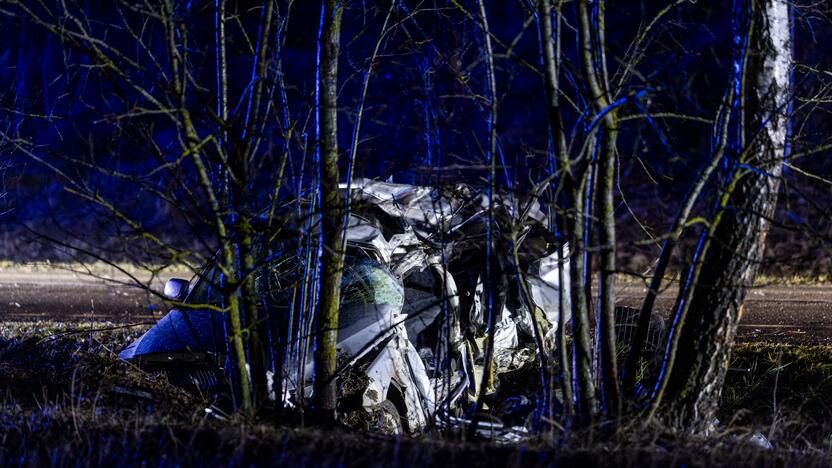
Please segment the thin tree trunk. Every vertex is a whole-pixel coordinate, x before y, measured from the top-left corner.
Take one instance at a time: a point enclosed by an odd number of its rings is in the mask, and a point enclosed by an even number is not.
[[[236,293],[236,280],[238,273],[236,253],[232,245],[233,240],[228,229],[224,217],[227,213],[223,209],[211,184],[211,178],[208,170],[199,151],[193,151],[192,158],[197,171],[199,183],[208,198],[214,225],[219,242],[222,256],[220,266],[229,284],[224,291],[227,302],[228,323],[230,327],[229,338],[236,376],[240,401],[239,407],[244,412],[250,412],[253,407],[251,396],[250,378],[246,366],[246,359],[242,325],[242,312],[239,297]],[[190,148],[197,144],[199,138],[190,114],[187,109],[181,109],[182,121]]]
[[[316,324],[315,367],[314,391],[316,408],[321,421],[333,421],[336,416],[337,390],[335,383],[337,334],[340,302],[340,287],[344,262],[342,203],[338,189],[339,180],[337,130],[337,79],[341,21],[343,6],[339,0],[326,0],[323,6],[324,10],[321,39],[320,78],[320,150],[322,233],[323,251],[321,261],[320,299]]]
[[[786,0],[737,0],[735,11],[747,16],[749,24],[748,51],[744,71],[739,133],[743,140],[738,143],[731,174],[733,190],[727,195],[727,202],[718,224],[708,233],[710,249],[702,254],[702,269],[692,290],[688,308],[694,313],[688,314],[679,335],[678,349],[687,351],[678,354],[674,367],[664,370],[670,374],[664,397],[672,402],[673,413],[694,429],[706,428],[715,416],[746,291],[752,285],[764,253],[768,222],[775,210],[786,145],[788,117],[786,111],[789,97],[790,35],[788,4]]]
[[[616,107],[610,108],[610,102],[603,77],[605,74],[603,70],[597,70],[595,64],[596,54],[593,47],[592,34],[593,29],[590,23],[588,10],[589,0],[582,0],[577,3],[580,55],[585,78],[590,92],[595,115],[604,115],[601,119],[601,136],[597,176],[599,221],[600,261],[600,270],[599,306],[600,310],[599,335],[602,390],[607,411],[616,414],[620,411],[621,402],[616,353],[614,308],[615,310],[615,280],[616,264],[614,198],[614,188],[617,132]],[[599,60],[603,65],[604,55],[601,50]],[[604,23],[599,23],[595,27],[602,28]],[[600,31],[598,37],[604,37]]]
[[[217,144],[220,152],[226,154],[228,115],[228,75],[226,49],[226,35],[225,26],[226,0],[216,0],[215,24],[217,91],[217,116],[222,127],[219,140]],[[240,304],[239,296],[232,292],[227,296],[227,303],[231,333],[229,339],[237,373],[238,386],[237,391],[241,399],[240,408],[245,412],[251,411],[254,405],[251,393],[250,377],[247,371],[242,326],[242,312],[246,306]],[[213,199],[212,208],[221,243],[223,270],[230,283],[234,283],[232,272],[237,271],[236,257],[225,224],[230,204],[229,189],[230,178],[229,174],[230,168],[228,164],[220,164],[219,170],[221,186],[219,200]],[[205,179],[204,186],[211,186],[203,167],[200,179]],[[201,168],[201,161],[196,165]],[[196,138],[194,131],[192,138]]]
[[[485,393],[494,389],[494,372],[493,365],[495,334],[497,322],[496,315],[503,311],[496,308],[494,298],[497,291],[498,277],[503,274],[503,269],[499,265],[495,248],[497,244],[495,237],[496,232],[493,195],[496,187],[497,115],[497,103],[496,86],[491,38],[484,0],[477,1],[485,45],[486,73],[489,101],[488,127],[489,135],[489,144],[487,157],[489,161],[487,228],[486,276],[488,325],[483,372],[476,404],[477,409],[482,408]],[[479,416],[477,412],[469,430],[470,435],[475,434],[478,424]]]
[[[216,15],[215,20],[217,85],[217,115],[221,122],[221,125],[226,126],[228,117],[228,82],[225,23],[226,0],[216,0]],[[227,140],[226,131],[222,131],[222,141]]]
[[[716,150],[709,163],[703,170],[691,189],[674,221],[668,237],[663,244],[658,262],[640,310],[637,325],[623,370],[623,383],[625,390],[630,396],[634,395],[637,369],[646,338],[655,301],[661,287],[663,279],[675,248],[696,203],[707,182],[723,158],[728,140],[728,126],[732,112],[731,105],[734,96],[733,86],[729,86],[729,91],[718,117],[715,130],[715,142]]]
[[[259,313],[255,282],[255,271],[256,260],[253,248],[254,232],[247,216],[241,216],[236,230],[239,237],[239,250],[242,280],[241,285],[241,303],[246,319],[246,329],[248,337],[249,363],[251,375],[252,397],[252,404],[255,409],[266,401],[268,393],[266,374],[266,347],[262,337],[268,335],[262,331],[263,327],[262,320]]]
[[[558,27],[553,29],[552,6],[551,0],[541,0],[538,5],[538,17],[540,32],[546,96],[547,114],[550,127],[550,135],[554,143],[556,160],[561,174],[559,178],[561,187],[569,194],[572,190],[570,165],[558,96],[559,90],[559,56],[560,48],[559,33],[560,18],[559,3],[554,18]],[[565,333],[566,296],[568,292],[564,286],[566,277],[562,263],[559,266],[559,311],[556,347],[560,371],[561,390],[567,420],[571,420],[574,414],[572,385]],[[567,226],[565,217],[556,213],[556,225],[563,229]],[[564,261],[564,247],[559,246],[559,263]]]
[[[226,296],[230,331],[229,338],[233,355],[232,357],[235,367],[240,402],[239,407],[246,414],[253,409],[249,376],[246,366],[246,358],[241,319],[242,315],[239,295],[231,293]],[[230,238],[223,240],[222,248],[224,271],[231,272],[236,272],[236,256]],[[226,276],[232,284],[226,291],[232,290],[235,281],[233,276],[227,274]]]
[[[253,249],[253,230],[249,220],[252,215],[250,204],[251,200],[250,183],[253,176],[251,166],[252,148],[256,146],[255,123],[262,117],[261,103],[267,70],[266,66],[273,19],[274,0],[264,0],[262,7],[256,54],[252,72],[253,88],[249,97],[249,106],[246,114],[242,145],[233,150],[234,159],[233,164],[239,175],[236,179],[236,199],[231,201],[238,203],[241,208],[235,227],[238,240],[241,269],[241,303],[246,319],[246,329],[248,337],[249,362],[252,387],[252,403],[255,407],[265,401],[268,393],[266,375],[266,350],[261,331],[262,327],[258,311],[254,279],[255,259]]]
[[[616,263],[616,241],[614,207],[615,151],[615,143],[617,136],[614,119],[612,125],[604,130],[602,136],[602,147],[603,155],[600,162],[598,182],[599,188],[598,208],[600,212],[601,227],[599,236],[600,244],[600,318],[599,329],[603,389],[607,411],[613,414],[619,414],[621,410],[620,384],[618,376],[614,311],[615,307]]]
[[[584,218],[584,189],[587,181],[585,177],[579,186],[573,207],[574,211],[574,225],[571,231],[570,282],[572,305],[573,358],[574,382],[574,395],[578,411],[576,415],[578,424],[587,425],[594,419],[597,414],[596,390],[592,367],[592,359],[589,318],[586,292],[584,286],[584,272],[585,268],[584,255],[586,249],[583,226]]]
[[[547,112],[550,128],[550,133],[555,145],[556,158],[558,163],[558,168],[562,173],[561,184],[567,184],[563,188],[566,194],[571,192],[573,183],[571,175],[571,166],[568,153],[559,100],[559,66],[560,52],[559,31],[553,31],[552,22],[552,7],[551,0],[541,0],[539,4],[539,19],[540,23],[543,58]],[[559,8],[555,11],[557,24],[560,24],[560,15]]]
[[[566,288],[566,278],[568,273],[565,269],[564,264],[568,257],[568,253],[562,244],[558,249],[558,279],[559,283],[558,288],[559,299],[558,306],[559,313],[557,326],[558,326],[556,341],[557,353],[561,373],[560,378],[564,409],[567,424],[574,418],[574,403],[572,387],[572,373],[570,367],[570,362],[566,337],[566,311],[571,305],[567,303],[567,295],[570,291]]]
[[[271,36],[271,30],[274,18],[273,12],[274,6],[274,0],[264,0],[258,34],[255,59],[252,70],[251,87],[245,119],[243,136],[245,148],[244,155],[247,158],[251,157],[250,153],[258,137],[253,132],[261,116],[261,103],[266,80],[268,48]]]

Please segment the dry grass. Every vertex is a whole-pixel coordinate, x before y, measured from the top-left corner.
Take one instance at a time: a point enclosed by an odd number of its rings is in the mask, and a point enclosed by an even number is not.
[[[832,346],[809,346],[758,344],[751,343],[739,345],[734,350],[733,371],[728,373],[723,399],[722,410],[723,420],[740,425],[760,427],[764,434],[773,440],[790,446],[812,450],[832,450],[832,402],[828,399],[832,394]]]
[[[134,263],[117,262],[109,263],[101,261],[87,262],[54,262],[46,261],[18,262],[6,260],[0,260],[0,274],[13,275],[64,275],[68,274],[86,276],[93,276],[102,278],[125,279],[129,275],[145,281],[152,275],[159,277],[184,276],[189,278],[200,265],[177,264],[173,265],[138,265]]]
[[[774,285],[781,286],[797,285],[814,286],[828,286],[832,285],[832,277],[824,273],[814,274],[793,273],[776,275],[770,274],[758,274],[755,279],[754,286],[758,287]],[[646,289],[651,278],[652,270],[643,277],[620,273],[615,277],[620,284],[627,285],[643,285]],[[671,284],[676,288],[679,271],[669,271],[666,276],[663,287],[667,287],[667,278],[671,278]]]
[[[31,323],[0,326],[0,465],[165,465],[226,464],[230,465],[411,466],[454,465],[478,466],[583,465],[628,466],[780,466],[799,463],[801,468],[826,465],[830,453],[816,427],[802,439],[786,439],[791,432],[783,430],[785,416],[774,419],[773,450],[762,450],[744,440],[755,428],[770,429],[772,418],[724,424],[716,436],[705,438],[688,437],[659,426],[645,430],[630,428],[599,438],[598,432],[574,434],[567,439],[552,435],[513,445],[461,441],[451,436],[430,433],[418,439],[393,438],[305,427],[295,417],[266,415],[259,420],[219,416],[219,411],[205,412],[213,403],[169,386],[165,381],[117,360],[115,353],[141,330],[113,328],[105,323],[87,325],[82,329],[54,323]],[[794,391],[795,386],[806,390],[799,395],[778,400],[779,414],[784,415],[795,402],[812,400],[814,405],[825,404],[832,364],[832,350],[743,346],[737,352],[738,366],[756,362],[753,372],[741,378],[732,375],[726,397],[728,413],[745,407],[759,415],[772,409],[768,396],[776,380],[783,395]],[[125,395],[118,388],[139,389],[153,396],[148,398]]]

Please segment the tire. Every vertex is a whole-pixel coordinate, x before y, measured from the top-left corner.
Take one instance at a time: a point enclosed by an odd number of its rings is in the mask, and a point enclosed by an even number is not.
[[[389,400],[384,400],[373,409],[373,425],[370,429],[375,432],[383,435],[394,436],[402,435],[406,432],[397,407]]]

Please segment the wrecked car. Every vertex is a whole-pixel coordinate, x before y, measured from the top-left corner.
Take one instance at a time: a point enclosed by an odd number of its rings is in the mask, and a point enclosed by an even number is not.
[[[459,420],[480,391],[493,392],[495,388],[481,389],[484,341],[488,331],[488,303],[494,316],[494,361],[496,374],[536,363],[535,339],[551,341],[560,314],[569,319],[568,283],[561,285],[560,278],[567,278],[568,247],[557,243],[545,224],[547,218],[535,198],[496,193],[492,198],[494,228],[487,227],[489,198],[463,184],[441,188],[389,183],[362,179],[341,188],[349,191],[351,206],[346,229],[346,256],[342,285],[338,337],[339,413],[346,423],[376,425],[385,433],[417,433],[441,420]],[[311,313],[315,306],[297,300],[301,289],[314,287],[314,242],[317,237],[317,223],[297,208],[279,235],[262,235],[258,244],[260,266],[255,282],[270,329],[271,349],[268,366],[272,398],[287,406],[302,406],[311,397],[313,369],[311,347]],[[221,274],[209,265],[191,281],[169,279],[164,294],[181,304],[120,353],[120,357],[166,373],[174,383],[204,392],[226,390],[231,377],[225,315],[213,308],[199,308],[203,303],[222,307]],[[488,257],[497,288],[489,293],[487,285]],[[490,235],[494,246],[489,255],[486,248]],[[483,426],[502,431],[500,423]]]

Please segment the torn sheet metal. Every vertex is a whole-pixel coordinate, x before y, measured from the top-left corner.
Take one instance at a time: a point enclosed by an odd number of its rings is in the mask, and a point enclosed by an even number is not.
[[[379,208],[389,216],[417,229],[425,231],[447,230],[454,224],[453,220],[455,215],[465,202],[458,197],[450,197],[443,194],[442,190],[437,188],[384,182],[365,179],[357,179],[350,184],[351,198],[356,204],[364,203]],[[342,190],[346,190],[347,184],[341,184]]]
[[[348,256],[343,277],[338,337],[339,366],[364,373],[365,382],[360,403],[367,412],[395,406],[409,431],[417,432],[440,420],[463,426],[466,420],[447,419],[440,412],[456,408],[464,411],[476,391],[480,347],[488,330],[481,277],[485,273],[488,197],[463,184],[443,188],[425,187],[360,179],[350,184],[351,209],[346,236]],[[555,330],[561,313],[569,320],[568,246],[559,254],[553,237],[543,224],[546,217],[537,199],[507,194],[493,194],[495,206],[494,247],[491,251],[503,271],[501,298],[495,323],[495,362],[497,371],[512,370],[534,361],[533,324],[536,315],[545,332]],[[221,358],[227,354],[225,315],[196,307],[192,310],[175,309],[120,354],[120,358],[171,363],[185,367],[196,352]],[[264,304],[273,304],[273,310],[288,310],[300,263],[293,252],[286,252],[279,266],[272,260],[262,262],[275,286],[262,292]],[[290,407],[295,399],[311,397],[314,368],[310,351],[304,363],[297,354],[291,357],[303,366],[305,382],[285,380],[280,397]],[[523,436],[522,429],[487,422],[478,429],[486,436],[510,441]],[[210,299],[205,286],[214,275],[209,268],[199,276],[185,303],[198,304]],[[317,240],[318,224],[289,220],[286,226],[304,226],[291,232]],[[275,362],[269,362],[269,381],[273,383]],[[297,237],[282,240],[297,246]]]
[[[429,411],[434,405],[433,392],[422,361],[415,349],[407,338],[406,331],[401,330],[385,346],[367,369],[369,383],[363,395],[363,407],[369,411],[381,404],[385,399],[404,406],[404,414],[400,415],[406,422],[406,426],[412,431],[419,431],[428,425]]]
[[[564,321],[568,322],[571,317],[571,302],[569,294],[570,283],[568,266],[569,248],[565,244],[562,254],[557,251],[532,263],[526,279],[529,286],[531,297],[535,305],[542,309],[553,330],[557,330],[558,318],[561,313],[565,314]],[[562,305],[560,290],[567,292],[563,297]],[[560,279],[562,276],[564,281],[561,289]]]

